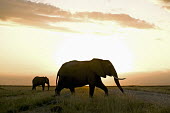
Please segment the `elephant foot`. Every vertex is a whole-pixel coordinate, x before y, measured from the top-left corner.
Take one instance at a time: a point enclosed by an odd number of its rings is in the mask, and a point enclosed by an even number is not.
[[[108,93],[105,93],[105,97],[109,96],[108,95]]]
[[[89,98],[93,98],[93,96],[91,95],[89,95]]]
[[[60,96],[60,94],[55,94],[55,96]]]
[[[59,92],[55,92],[55,96],[60,96],[60,93]]]

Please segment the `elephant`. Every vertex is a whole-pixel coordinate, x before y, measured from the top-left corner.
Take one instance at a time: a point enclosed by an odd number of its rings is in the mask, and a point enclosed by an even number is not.
[[[107,78],[106,77],[106,75],[111,76],[113,76],[116,84],[122,93],[124,93],[124,92],[119,82],[119,80],[123,80],[126,78],[118,78],[117,72],[112,64],[109,60],[106,60],[94,58],[92,60],[88,61],[79,61],[75,60],[64,63],[59,70],[57,74],[56,80],[56,84],[55,95],[58,96],[59,96],[61,91],[63,88],[67,88],[70,89],[71,93],[74,94],[75,92],[75,88],[77,87],[81,87],[87,85],[89,85],[89,97],[93,97],[95,87],[97,87],[103,90],[104,90],[106,97],[108,94],[108,90],[106,86],[102,83],[101,77]]]
[[[48,84],[48,89],[49,91],[50,84],[49,83],[49,79],[46,77],[40,77],[36,76],[32,81],[33,87],[32,85],[32,90],[36,90],[36,86],[42,85],[42,89],[44,92],[45,84],[45,83]]]

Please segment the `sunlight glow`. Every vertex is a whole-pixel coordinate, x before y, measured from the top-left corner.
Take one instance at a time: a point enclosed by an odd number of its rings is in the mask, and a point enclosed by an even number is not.
[[[100,37],[96,35],[74,35],[70,37],[70,39],[65,40],[59,50],[55,54],[57,65],[61,65],[60,66],[65,62],[72,60],[81,60],[79,61],[86,60],[90,60],[93,58],[99,58],[111,61],[115,67],[118,73],[119,72],[128,72],[133,70],[133,57],[130,51],[127,46],[126,46],[122,40],[116,37]]]

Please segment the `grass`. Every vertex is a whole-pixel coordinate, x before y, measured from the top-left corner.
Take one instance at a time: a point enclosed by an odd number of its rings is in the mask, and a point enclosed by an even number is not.
[[[16,113],[20,112],[27,113],[51,113],[51,109],[57,106],[62,108],[62,113],[168,113],[170,112],[170,108],[168,107],[159,106],[157,105],[141,101],[135,99],[133,95],[114,94],[110,94],[110,96],[106,97],[104,97],[104,95],[103,91],[97,88],[95,90],[94,98],[92,99],[88,97],[88,87],[76,88],[76,92],[75,96],[71,95],[69,90],[67,89],[62,90],[61,95],[60,97],[54,97],[54,91],[55,87],[51,87],[49,91],[41,91],[41,87],[39,87],[37,91],[33,91],[32,92],[31,87],[5,86],[0,86],[0,113]]]
[[[117,95],[111,95],[108,97],[104,97],[102,93],[98,90],[96,90],[100,92],[98,95],[97,93],[93,99],[89,99],[88,96],[81,95],[75,96],[77,97],[64,98],[59,98],[59,100],[62,100],[60,106],[63,106],[64,112],[65,113],[169,113],[170,109],[168,107],[162,108],[155,105],[134,99],[134,97],[133,96]],[[81,92],[80,90],[80,94],[82,94]],[[88,93],[87,91],[86,93]]]
[[[15,87],[1,87],[0,92],[0,113],[6,112],[13,113],[23,111],[34,108],[36,106],[40,106],[45,103],[53,99],[52,98],[50,95],[49,97],[50,93],[50,92],[45,91],[43,92],[40,90],[36,91],[32,91],[31,88],[32,87],[19,87],[13,86]],[[52,95],[52,92],[51,93]]]
[[[134,90],[141,91],[153,92],[166,94],[170,94],[170,86],[125,86],[124,89]]]

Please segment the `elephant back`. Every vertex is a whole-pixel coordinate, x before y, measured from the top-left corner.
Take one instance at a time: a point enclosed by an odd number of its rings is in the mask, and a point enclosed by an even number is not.
[[[87,72],[89,61],[78,61],[74,60],[74,61],[67,62],[62,65],[58,72],[58,74],[60,77],[65,76],[72,76],[73,77]]]
[[[45,81],[44,77],[35,77],[32,82],[34,83],[32,84],[41,85],[45,83]]]

